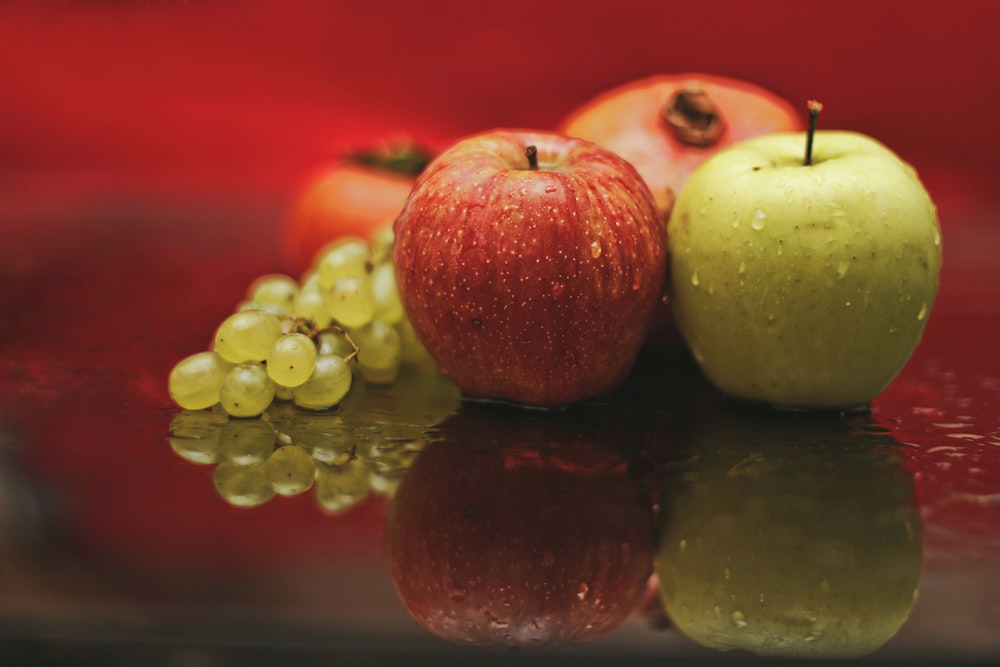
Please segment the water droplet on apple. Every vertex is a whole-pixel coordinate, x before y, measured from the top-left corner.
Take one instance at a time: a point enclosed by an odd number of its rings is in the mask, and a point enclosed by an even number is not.
[[[681,539],[679,543],[679,547],[680,551],[685,551],[686,549],[687,544],[687,540],[685,539]]]
[[[641,286],[641,282],[639,278],[635,277],[632,282],[631,287],[632,291],[637,291],[639,290]]]
[[[738,273],[740,274],[744,274],[746,270],[746,266],[745,262],[740,262],[739,266],[738,267]]]
[[[562,295],[565,290],[565,284],[560,282],[554,282],[551,287],[551,294],[553,299],[557,299]]]
[[[602,249],[601,245],[599,241],[593,241],[590,245],[591,256],[595,259],[599,258],[602,254]]]
[[[922,321],[926,318],[928,309],[926,303],[922,303],[921,308],[917,316],[918,321]]]
[[[697,272],[694,272],[691,277],[691,282],[692,286],[696,286],[696,287],[700,284],[700,280]]]
[[[732,227],[735,229],[739,227],[740,223],[740,220],[737,216],[732,223]]]
[[[939,231],[935,229],[934,234],[934,245],[936,246],[940,246],[941,244],[941,236]]]
[[[837,270],[838,279],[844,278],[850,267],[850,262],[846,260],[843,260],[838,263]]]
[[[754,212],[751,221],[751,225],[752,229],[756,230],[760,230],[764,228],[766,221],[767,216],[760,208],[756,208]]]
[[[731,615],[731,620],[733,625],[738,628],[745,628],[748,624],[746,620],[745,616],[740,610],[734,610]]]
[[[544,187],[544,191],[547,193],[552,193],[557,191],[557,187],[552,185],[551,185]]]
[[[589,591],[589,586],[585,582],[581,582],[578,589],[577,598],[582,601],[586,598],[587,594]]]

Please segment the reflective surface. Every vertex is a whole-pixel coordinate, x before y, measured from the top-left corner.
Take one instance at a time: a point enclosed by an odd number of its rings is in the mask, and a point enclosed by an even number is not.
[[[546,48],[542,39],[522,53],[574,54],[537,71],[460,23],[423,58],[384,55],[370,67],[353,67],[365,37],[376,33],[412,52],[426,40],[418,17],[400,8],[399,25],[382,26],[384,12],[358,10],[349,24],[337,8],[313,20],[274,9],[253,19],[288,34],[271,40],[260,27],[196,21],[201,14],[139,14],[112,8],[78,29],[79,13],[10,24],[0,44],[6,62],[29,64],[2,74],[0,218],[0,662],[7,665],[75,658],[103,664],[373,664],[407,658],[436,664],[661,662],[795,654],[994,661],[1000,654],[1000,300],[996,133],[974,133],[996,87],[979,85],[991,44],[965,35],[989,13],[926,12],[926,25],[894,21],[903,4],[851,5],[801,31],[806,9],[772,11],[760,32],[816,49],[808,72],[777,65],[742,16],[723,17],[728,43],[707,49],[693,37],[658,56],[645,47],[674,16],[649,16],[633,7],[646,40],[631,38],[623,18],[603,26],[575,11],[565,35]],[[390,389],[362,388],[330,415],[304,415],[277,405],[261,426],[181,413],[167,398],[166,375],[177,360],[204,347],[253,277],[287,267],[276,241],[296,176],[342,144],[371,141],[404,126],[441,138],[496,124],[552,125],[572,103],[635,74],[690,66],[693,52],[703,68],[749,76],[794,96],[826,94],[830,121],[882,137],[915,163],[940,209],[944,243],[942,287],[922,343],[907,367],[864,416],[799,415],[732,405],[707,386],[682,350],[649,349],[619,394],[554,414],[467,403],[430,371],[412,371]],[[320,473],[308,490],[285,498],[252,472],[277,445],[305,448]],[[894,120],[885,111],[889,101],[925,95],[927,76],[946,78],[970,96],[968,105],[931,94]],[[577,35],[597,28],[619,41],[621,61],[597,64]],[[482,96],[518,83],[538,96],[534,108],[520,96]],[[834,49],[856,20],[863,49]],[[521,20],[493,16],[494,39]],[[455,42],[481,56],[455,65]],[[356,25],[333,41],[322,25]],[[374,84],[370,72],[383,70],[392,87]],[[885,50],[886,24],[902,46]],[[563,11],[545,8],[541,19],[562,20]]]

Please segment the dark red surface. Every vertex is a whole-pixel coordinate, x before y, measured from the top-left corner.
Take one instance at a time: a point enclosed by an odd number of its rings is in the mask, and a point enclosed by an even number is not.
[[[993,573],[966,583],[981,602],[965,615],[984,628],[1000,625],[1000,411],[1000,273],[995,258],[1000,245],[1000,137],[991,114],[1000,104],[995,36],[1000,4],[989,2],[786,2],[691,4],[622,2],[582,12],[577,3],[519,1],[495,4],[439,3],[432,14],[420,3],[82,3],[0,4],[0,423],[13,442],[4,459],[20,461],[58,509],[60,534],[89,557],[146,571],[255,570],[279,562],[366,557],[380,550],[383,508],[375,502],[333,522],[302,498],[246,512],[229,508],[214,495],[206,470],[181,461],[163,441],[173,413],[165,388],[166,371],[182,356],[203,349],[214,327],[254,276],[287,266],[276,241],[281,219],[303,175],[341,150],[404,134],[435,143],[494,126],[551,127],[577,104],[612,85],[657,72],[703,71],[752,80],[797,102],[813,96],[825,102],[823,125],[864,131],[888,143],[918,168],[941,213],[945,258],[940,297],[912,363],[874,404],[874,417],[903,443],[926,517],[927,572]],[[943,629],[931,606],[916,623],[945,644],[972,631]]]

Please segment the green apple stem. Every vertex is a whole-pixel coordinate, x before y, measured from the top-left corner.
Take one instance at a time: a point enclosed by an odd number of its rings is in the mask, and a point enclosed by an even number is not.
[[[813,143],[818,117],[824,107],[819,101],[813,100],[808,100],[807,103],[809,114],[804,165],[808,166],[812,164],[812,155]]]
[[[530,145],[525,149],[524,153],[528,160],[529,168],[531,170],[537,170],[538,166],[537,149],[535,145]]]

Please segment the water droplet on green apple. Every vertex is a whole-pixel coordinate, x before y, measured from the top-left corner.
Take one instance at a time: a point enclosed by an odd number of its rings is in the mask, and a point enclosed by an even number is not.
[[[760,230],[765,227],[767,215],[758,207],[754,212],[751,219],[751,227],[755,230]]]
[[[844,278],[850,267],[850,262],[846,260],[843,260],[838,263],[837,270],[838,279]]]
[[[734,229],[738,228],[740,224],[740,220],[739,217],[735,217],[733,221],[732,226]]]
[[[738,273],[743,275],[746,271],[746,266],[745,262],[740,262],[739,266],[738,267]]]
[[[745,616],[740,610],[734,610],[731,615],[731,620],[733,625],[738,628],[745,628],[748,624],[746,620]]]
[[[940,246],[941,244],[941,236],[939,231],[935,229],[934,234],[934,245],[936,246]]]
[[[925,301],[922,305],[920,310],[917,316],[918,321],[922,321],[926,318],[928,309]]]
[[[700,280],[697,272],[694,272],[691,277],[691,282],[692,286],[696,286],[696,287],[700,284]]]

